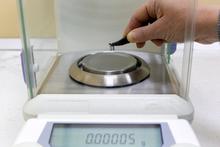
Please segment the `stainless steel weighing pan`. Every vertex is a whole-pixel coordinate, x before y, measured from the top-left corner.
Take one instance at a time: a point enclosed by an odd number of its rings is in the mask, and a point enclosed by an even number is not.
[[[60,55],[56,63],[53,67],[39,92],[41,94],[130,94],[177,94],[177,88],[173,78],[169,73],[163,61],[162,60],[162,56],[158,54],[148,53],[144,52],[130,51],[123,51],[127,53],[134,55],[143,59],[149,66],[151,70],[150,73],[150,77],[141,82],[134,85],[124,87],[112,88],[105,88],[93,87],[81,84],[72,80],[69,76],[69,70],[70,66],[80,58],[84,56],[96,52],[77,52]]]

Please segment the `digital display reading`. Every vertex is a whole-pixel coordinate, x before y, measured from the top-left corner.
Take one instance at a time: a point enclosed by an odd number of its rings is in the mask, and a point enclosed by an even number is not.
[[[50,143],[51,147],[161,147],[163,143],[162,142],[162,136],[161,132],[160,125],[93,125],[61,124],[57,124],[55,125],[54,125],[50,140]]]
[[[90,133],[86,135],[85,143],[88,144],[95,144],[110,145],[108,144],[116,145],[120,144],[122,145],[131,144],[129,145],[135,144],[135,134],[133,133],[128,134],[126,133],[115,133],[111,134],[107,133],[101,134],[102,133],[93,134],[95,133]]]

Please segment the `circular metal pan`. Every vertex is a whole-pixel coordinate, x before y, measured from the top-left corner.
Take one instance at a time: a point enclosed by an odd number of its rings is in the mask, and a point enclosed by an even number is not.
[[[145,63],[145,61],[138,57],[126,53],[116,52],[98,52],[100,53],[90,54],[79,59],[79,60],[72,64],[69,70],[70,77],[74,80],[80,83],[92,86],[101,87],[117,87],[126,86],[138,83],[150,76],[150,70],[149,66]]]
[[[137,66],[137,62],[138,62],[136,58],[128,54],[120,53],[105,52],[107,53],[100,52],[102,53],[98,53],[91,55],[89,55],[83,58],[82,59],[78,64],[78,66],[82,68],[83,70],[91,73],[104,74],[121,74],[130,71],[135,70]]]

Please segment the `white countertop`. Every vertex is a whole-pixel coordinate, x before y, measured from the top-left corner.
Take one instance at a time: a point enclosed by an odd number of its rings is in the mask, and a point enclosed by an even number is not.
[[[220,44],[217,44],[205,46],[196,44],[194,54],[192,75],[191,84],[190,95],[193,104],[195,108],[195,117],[194,121],[192,125],[201,143],[202,147],[220,147],[220,77]],[[26,86],[23,81],[20,62],[20,51],[4,51],[0,50],[0,82],[1,80],[0,89],[0,147],[10,147],[15,139],[24,122],[22,115],[22,107],[27,99],[27,95]]]

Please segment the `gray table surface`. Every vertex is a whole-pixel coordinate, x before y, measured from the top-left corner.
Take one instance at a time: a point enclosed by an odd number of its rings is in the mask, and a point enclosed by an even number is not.
[[[220,77],[219,79],[220,71],[220,45],[216,44],[207,46],[197,44],[194,54],[193,66],[191,83],[190,96],[195,108],[195,118],[192,125],[201,143],[202,147],[220,147],[220,90]],[[26,87],[23,81],[22,77],[20,61],[20,52],[14,51],[4,52],[0,50],[0,82],[1,80],[0,89],[0,147],[10,147],[15,139],[19,131],[23,127],[24,121],[22,115],[22,107],[27,99],[27,94]]]

